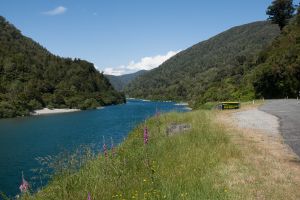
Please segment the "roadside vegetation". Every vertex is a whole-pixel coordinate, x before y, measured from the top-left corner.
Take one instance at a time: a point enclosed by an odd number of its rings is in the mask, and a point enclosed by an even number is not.
[[[288,25],[284,27],[280,36],[275,39],[271,46],[261,52],[258,60],[257,65],[254,69],[253,78],[253,85],[257,96],[268,98],[284,98],[286,97],[295,98],[299,96],[300,88],[300,11],[299,7],[298,15],[292,19]]]

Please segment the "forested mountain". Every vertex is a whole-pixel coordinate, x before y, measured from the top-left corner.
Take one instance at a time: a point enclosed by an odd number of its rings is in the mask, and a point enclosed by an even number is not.
[[[111,75],[105,75],[109,80],[110,82],[116,90],[121,91],[133,80],[138,77],[146,73],[148,71],[146,70],[141,70],[139,71],[134,73],[117,76]]]
[[[232,28],[206,41],[197,44],[179,53],[165,62],[160,66],[137,78],[129,84],[125,91],[131,97],[150,99],[180,100],[189,101],[194,104],[201,103],[208,101],[227,100],[239,100],[251,98],[255,96],[253,87],[247,83],[251,80],[245,74],[254,66],[258,53],[272,42],[280,33],[278,26],[265,21],[261,21]]]
[[[52,54],[40,45],[29,38],[23,36],[19,30],[0,16],[0,117],[11,117],[23,115],[28,115],[32,110],[45,107],[56,108],[78,108],[83,109],[94,108],[101,105],[117,104],[125,101],[124,95],[114,90],[105,76],[94,68],[93,64],[83,60],[78,59],[62,58]]]
[[[253,83],[255,91],[258,97],[273,98],[278,98],[291,97],[296,98],[300,93],[300,16],[299,12],[300,10],[300,6],[299,8],[298,15],[293,19],[291,21],[289,25],[284,28],[282,34],[265,50],[261,52],[253,75],[254,79]]]

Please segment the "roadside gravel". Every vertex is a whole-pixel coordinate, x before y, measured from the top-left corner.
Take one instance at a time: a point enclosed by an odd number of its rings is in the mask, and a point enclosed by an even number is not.
[[[272,115],[257,109],[251,109],[253,110],[249,110],[237,112],[233,114],[233,117],[240,129],[241,128],[245,128],[256,129],[261,130],[269,134],[279,134],[279,123],[278,118]]]

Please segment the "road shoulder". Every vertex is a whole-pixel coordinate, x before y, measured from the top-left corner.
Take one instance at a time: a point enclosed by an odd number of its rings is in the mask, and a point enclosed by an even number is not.
[[[300,162],[298,156],[284,142],[278,130],[279,125],[278,118],[262,111],[258,110],[257,106],[247,106],[240,110],[216,112],[216,117],[215,122],[224,128],[230,136],[232,142],[236,144],[239,149],[243,159],[242,163],[238,160],[232,160],[224,169],[221,173],[232,174],[228,178],[228,183],[238,196],[233,198],[251,199],[255,196],[256,199],[300,199]]]

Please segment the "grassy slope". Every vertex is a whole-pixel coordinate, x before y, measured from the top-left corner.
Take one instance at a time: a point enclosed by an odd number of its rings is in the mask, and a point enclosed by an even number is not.
[[[225,125],[218,120],[221,113],[208,111],[195,111],[183,114],[173,113],[150,119],[146,122],[149,129],[149,144],[145,146],[143,142],[143,126],[138,126],[116,150],[118,156],[112,157],[110,151],[107,160],[103,155],[92,159],[83,167],[78,172],[72,173],[65,172],[55,177],[51,183],[36,195],[22,199],[60,199],[86,199],[89,191],[93,199],[227,199],[294,199],[300,197],[298,188],[300,183],[299,166],[296,167],[297,174],[291,166],[290,157],[278,157],[279,153],[270,153],[274,149],[283,144],[261,143],[269,138],[261,138],[257,141],[252,138],[257,138],[256,133],[248,132],[244,135],[234,128],[228,128],[228,116],[226,112],[222,117],[225,121]],[[165,132],[167,124],[174,123],[191,123],[193,129],[186,133],[169,137]]]
[[[31,199],[85,199],[89,191],[93,198],[91,199],[130,199],[135,198],[142,199],[225,199],[229,196],[224,179],[217,176],[217,167],[221,164],[226,164],[230,158],[238,156],[239,153],[229,141],[229,139],[220,128],[211,124],[211,118],[212,116],[210,112],[190,112],[192,113],[178,114],[174,113],[162,116],[158,119],[156,118],[146,121],[149,128],[149,143],[146,147],[143,143],[143,126],[137,128],[130,134],[128,138],[117,150],[117,157],[106,159],[103,157],[92,160],[78,172],[67,176],[61,175],[55,179],[52,183]],[[192,130],[185,134],[170,137],[166,136],[165,131],[166,125],[172,122],[176,122],[180,123],[187,122],[192,124]]]

